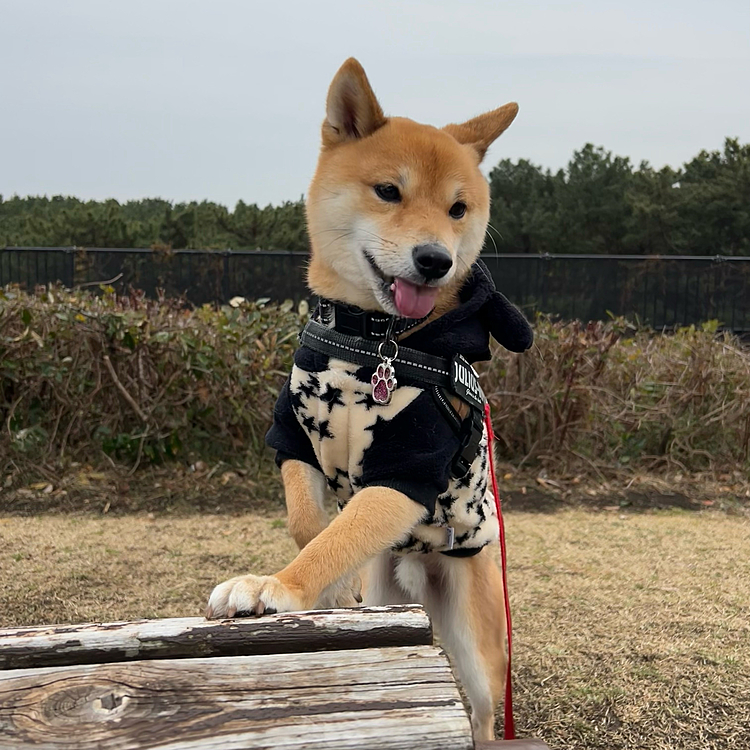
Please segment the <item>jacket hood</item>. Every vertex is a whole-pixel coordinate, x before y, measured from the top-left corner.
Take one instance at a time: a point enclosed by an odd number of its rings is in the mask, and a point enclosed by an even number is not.
[[[522,352],[530,348],[534,339],[532,329],[522,313],[497,290],[489,269],[480,259],[472,265],[470,274],[459,292],[459,306],[427,325],[404,340],[405,346],[438,356],[450,357],[459,352],[470,362],[489,360],[491,356],[489,345],[490,335],[505,348],[514,352]]]

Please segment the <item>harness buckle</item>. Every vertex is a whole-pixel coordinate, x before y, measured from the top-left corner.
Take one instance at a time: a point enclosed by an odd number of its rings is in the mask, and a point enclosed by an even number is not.
[[[475,408],[471,408],[471,422],[469,428],[465,430],[459,450],[453,460],[451,467],[451,476],[455,479],[459,479],[465,477],[468,473],[478,453],[484,427],[481,412]]]

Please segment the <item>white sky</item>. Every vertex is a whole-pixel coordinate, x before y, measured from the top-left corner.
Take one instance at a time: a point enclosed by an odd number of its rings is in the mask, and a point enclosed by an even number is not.
[[[635,161],[679,165],[703,149],[719,149],[726,135],[750,142],[750,2],[746,0],[581,0],[577,2],[504,2],[500,0],[262,0],[0,0],[0,194],[66,194],[88,199],[161,197],[174,200],[209,199],[233,206],[238,199],[265,204],[297,199],[306,189],[314,166],[327,86],[342,60],[354,54],[363,64],[386,112],[438,125],[467,118],[511,100],[520,102],[520,115],[510,130],[491,148],[485,163],[488,169],[503,157],[526,158],[552,169],[565,165],[574,150],[591,141]]]

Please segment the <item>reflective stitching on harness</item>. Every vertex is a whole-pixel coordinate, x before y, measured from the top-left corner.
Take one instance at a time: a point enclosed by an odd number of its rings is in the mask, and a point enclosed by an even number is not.
[[[461,421],[455,411],[455,410],[446,398],[441,390],[438,386],[433,386],[433,392],[436,398],[440,401],[443,406],[445,416],[451,420],[457,432],[461,430]]]
[[[442,375],[447,375],[451,374],[448,371],[439,369],[402,359],[397,358],[393,361],[402,363],[412,367],[416,367],[438,373]]]
[[[425,322],[425,321],[424,317],[423,319],[416,319],[410,324],[403,328],[400,332],[401,333],[405,332],[416,326],[421,324]]]
[[[303,336],[308,336],[325,344],[342,348],[352,352],[368,356],[376,357],[377,355],[374,353],[348,346],[344,344],[337,342],[335,344],[307,330],[303,332]]]
[[[378,357],[375,353],[349,346],[339,342],[334,343],[307,330],[303,332],[304,336],[308,336],[322,343],[341,348],[355,353],[373,357]],[[441,375],[450,376],[450,371],[435,368],[405,359],[397,357],[393,361],[413,367],[434,372]]]

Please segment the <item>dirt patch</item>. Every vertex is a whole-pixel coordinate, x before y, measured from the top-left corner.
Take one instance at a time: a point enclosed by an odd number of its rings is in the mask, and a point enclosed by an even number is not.
[[[747,746],[747,718],[750,714],[750,587],[750,520],[717,512],[654,511],[630,513],[567,509],[554,513],[511,512],[507,516],[509,579],[514,619],[514,683],[518,731],[525,736],[539,736],[560,750],[695,750]],[[201,613],[212,586],[226,577],[244,572],[272,573],[295,555],[281,511],[258,514],[163,514],[0,517],[0,624],[7,626],[195,615]]]
[[[73,463],[66,471],[49,472],[42,481],[30,481],[22,475],[9,475],[0,493],[0,513],[22,516],[35,516],[40,514],[79,513],[98,515],[128,515],[141,512],[174,515],[202,513],[225,514],[276,512],[283,507],[283,490],[278,470],[270,459],[254,471],[220,462],[209,465],[201,461],[191,464],[172,463],[131,473],[119,467],[102,468]]]
[[[504,509],[511,512],[552,513],[576,508],[612,512],[643,512],[673,509],[688,511],[717,510],[750,517],[750,479],[747,474],[739,471],[725,474],[668,472],[651,474],[636,474],[612,471],[608,475],[594,476],[576,475],[548,476],[546,472],[520,471],[509,465],[500,465],[497,472]]]
[[[511,512],[552,513],[577,507],[601,510],[638,511],[676,509],[699,511],[707,508],[703,500],[680,493],[664,493],[657,490],[650,492],[620,491],[602,490],[593,497],[582,493],[564,498],[558,495],[532,488],[521,490],[512,490],[505,493],[503,497],[504,509]]]
[[[23,516],[55,513],[88,513],[96,515],[118,515],[145,512],[172,515],[202,513],[235,515],[249,512],[276,513],[283,507],[283,492],[278,471],[270,458],[253,471],[220,462],[210,465],[200,461],[187,465],[175,463],[141,470],[132,475],[121,468],[104,469],[75,464],[63,473],[51,473],[42,481],[30,481],[19,475],[8,475],[0,492],[0,513]],[[750,478],[740,472],[718,475],[712,473],[685,475],[680,473],[645,475],[619,474],[599,478],[577,475],[549,477],[546,473],[528,470],[519,472],[513,466],[500,464],[498,468],[498,479],[505,510],[513,512],[551,513],[574,508],[597,510],[635,512],[673,508],[694,511],[712,509],[742,514],[750,514]]]

